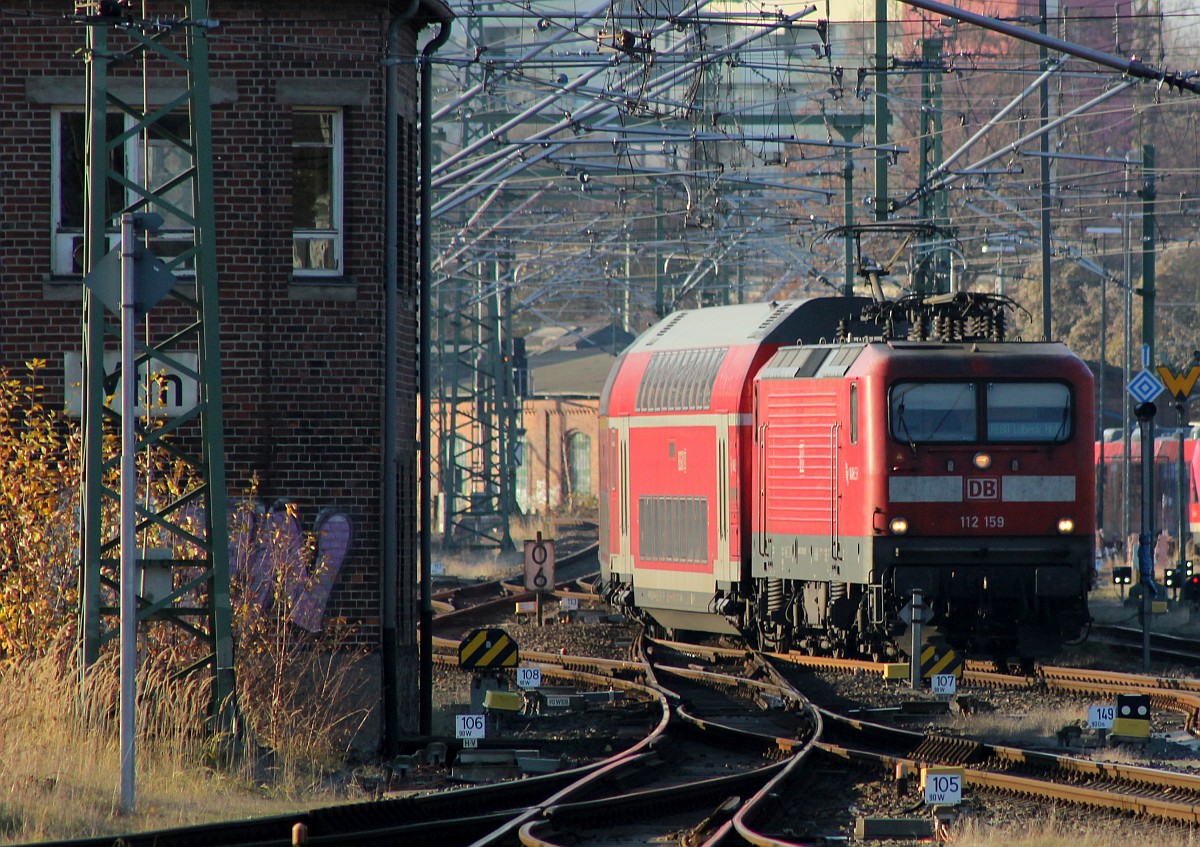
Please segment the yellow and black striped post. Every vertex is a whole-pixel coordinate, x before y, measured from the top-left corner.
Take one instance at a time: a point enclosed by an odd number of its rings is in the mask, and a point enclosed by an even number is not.
[[[517,643],[505,630],[497,628],[482,628],[471,631],[459,644],[459,664],[462,669],[487,669],[517,667],[519,659],[519,652]]]
[[[927,679],[939,674],[953,674],[961,680],[964,666],[964,658],[948,647],[941,647],[928,643],[921,651],[921,671],[922,677]]]

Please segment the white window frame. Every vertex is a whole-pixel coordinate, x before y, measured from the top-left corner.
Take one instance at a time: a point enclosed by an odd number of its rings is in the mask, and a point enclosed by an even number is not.
[[[51,113],[51,271],[52,276],[79,277],[80,273],[74,269],[74,255],[81,254],[84,236],[84,228],[66,227],[63,223],[62,147],[63,143],[62,132],[63,115],[76,114],[85,117],[85,111],[80,108],[55,107]],[[118,231],[108,233],[108,245],[110,249],[119,244],[120,235]],[[127,144],[125,152],[125,166],[127,175],[132,164],[130,152]]]
[[[339,278],[345,275],[344,254],[344,212],[343,208],[344,188],[343,152],[344,142],[344,113],[340,107],[295,107],[293,112],[328,115],[332,117],[331,206],[330,210],[332,227],[327,229],[293,229],[293,261],[292,274],[294,278],[310,279],[317,278]],[[300,267],[297,260],[301,243],[311,240],[331,242],[333,253],[333,268]],[[298,146],[292,137],[289,147],[289,152]]]
[[[75,114],[84,118],[87,114],[81,107],[54,107],[51,112],[51,275],[55,277],[80,278],[81,274],[75,267],[75,256],[81,252],[84,238],[84,228],[67,227],[63,225],[62,156],[62,124],[64,115]],[[141,136],[136,135],[127,140],[123,148],[124,172],[131,181],[140,184],[144,160]],[[190,243],[194,236],[194,231],[175,229],[159,233],[157,237],[159,241],[184,241]],[[116,249],[120,242],[120,229],[114,224],[106,232],[108,250]],[[177,276],[186,277],[194,275],[194,267],[182,266],[173,269]],[[125,116],[124,125],[127,130],[133,123],[131,116]],[[125,203],[131,202],[134,198],[132,192],[127,192]],[[120,114],[115,109],[108,114]]]

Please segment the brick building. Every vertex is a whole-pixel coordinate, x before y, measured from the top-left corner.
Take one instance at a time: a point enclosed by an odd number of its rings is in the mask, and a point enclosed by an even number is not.
[[[300,5],[269,0],[211,0],[207,9],[217,254],[229,494],[240,496],[257,473],[261,500],[297,503],[304,530],[322,510],[344,514],[352,534],[327,611],[359,622],[362,642],[377,647],[381,635],[382,507],[385,376],[394,373],[400,408],[396,439],[400,485],[398,564],[399,689],[412,698],[416,687],[416,391],[418,77],[414,55],[452,16],[443,0],[318,0]],[[33,358],[46,359],[48,389],[67,398],[78,376],[64,372],[81,348],[81,276],[85,79],[84,30],[61,0],[31,0],[0,18],[0,118],[7,142],[0,149],[0,220],[2,227],[0,367],[15,368]],[[395,311],[399,330],[398,367],[385,368],[385,105],[392,72],[397,73],[399,207]],[[171,168],[166,154],[135,134],[118,145],[113,159],[132,176],[139,168]],[[109,70],[109,90],[141,105],[143,73],[136,60]],[[145,88],[151,108],[179,92],[183,75],[149,75]],[[185,18],[187,3],[150,0],[146,17]],[[167,255],[190,236],[168,220],[155,251]],[[169,303],[150,315],[150,334],[180,319]],[[109,37],[113,50],[128,49],[130,37],[114,26]],[[117,137],[128,118],[110,110],[108,135]],[[129,201],[114,187],[118,209]],[[186,272],[178,289],[187,294]]]
[[[599,467],[598,412],[600,395],[618,354],[634,339],[633,335],[609,326],[591,330],[575,331],[531,349],[528,359],[533,393],[522,402],[522,426],[524,430],[521,465],[517,470],[515,496],[523,514],[545,514],[567,509],[583,511],[594,508],[599,492]]]

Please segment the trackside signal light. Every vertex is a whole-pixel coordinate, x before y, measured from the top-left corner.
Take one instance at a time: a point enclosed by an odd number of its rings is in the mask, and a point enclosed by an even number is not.
[[[903,535],[908,532],[909,526],[907,519],[900,517],[895,517],[889,523],[889,528],[893,535]]]
[[[1073,519],[1067,518],[1061,518],[1058,522],[1057,527],[1059,534],[1069,534],[1073,532],[1075,527]]]
[[[1132,566],[1115,566],[1113,569],[1113,583],[1116,585],[1127,585],[1132,583]]]

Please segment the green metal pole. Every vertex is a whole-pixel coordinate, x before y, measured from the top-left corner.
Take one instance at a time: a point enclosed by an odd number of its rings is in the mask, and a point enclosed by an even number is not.
[[[941,162],[940,60],[943,43],[942,38],[923,38],[922,43],[921,82],[921,134],[918,167],[918,185],[925,185],[934,162]],[[930,294],[935,290],[936,271],[939,266],[938,253],[925,253],[917,263],[915,286],[917,293]],[[918,216],[922,221],[937,222],[935,198],[928,193],[923,193],[919,199]],[[939,196],[944,196],[944,192],[939,192]]]
[[[664,187],[660,183],[655,192],[655,243],[660,253],[655,257],[654,268],[655,310],[655,317],[660,319],[666,316],[666,298],[664,289],[666,274],[664,264],[666,260],[661,253],[664,236],[663,215],[663,199]]]
[[[1154,145],[1144,145],[1142,159],[1143,163],[1142,216],[1142,289],[1143,307],[1142,311],[1143,331],[1143,341],[1149,354],[1149,365],[1152,369],[1156,361],[1155,346],[1155,288],[1156,256],[1154,231],[1155,227],[1156,176],[1155,169],[1156,152]]]
[[[846,148],[844,152],[844,164],[843,168],[844,180],[843,215],[843,224],[845,229],[844,244],[844,259],[845,267],[844,272],[843,293],[847,298],[853,295],[855,272],[855,267],[853,235],[854,209],[853,197],[854,163],[851,148]]]
[[[888,23],[887,0],[875,0],[875,86],[876,90],[875,107],[875,144],[883,148],[888,142],[888,125],[890,120],[888,104],[888,80],[887,76],[888,64]],[[875,152],[875,217],[877,221],[888,220],[889,209],[887,169],[888,165],[887,154],[881,150]]]
[[[1049,132],[1043,132],[1040,136],[1040,224],[1043,321],[1043,337],[1047,340],[1052,339],[1051,255],[1052,251],[1050,202],[1051,160],[1049,154]],[[1040,126],[1045,127],[1049,119],[1049,80],[1045,79],[1039,87],[1040,109]],[[1047,36],[1047,0],[1039,0],[1039,33]],[[1049,67],[1047,46],[1041,45],[1039,49],[1039,70],[1044,73]]]
[[[201,307],[200,358],[203,444],[202,455],[207,474],[207,536],[211,586],[209,602],[215,662],[212,693],[214,712],[221,732],[233,731],[236,708],[236,693],[232,633],[232,607],[230,595],[229,544],[225,456],[217,263],[210,85],[208,73],[208,33],[196,25],[188,28],[189,86],[191,90],[190,119],[196,171],[193,186],[195,215],[197,296]],[[191,21],[209,20],[207,0],[191,0]]]
[[[85,669],[98,661],[101,638],[100,589],[100,564],[102,541],[102,488],[104,383],[103,353],[104,343],[104,306],[89,286],[83,286],[83,375],[82,420],[84,432],[84,468],[81,541],[81,622],[83,662]],[[86,106],[87,134],[85,165],[87,181],[83,268],[85,276],[94,270],[107,251],[106,183],[108,178],[106,126],[107,26],[87,26],[86,31]]]

